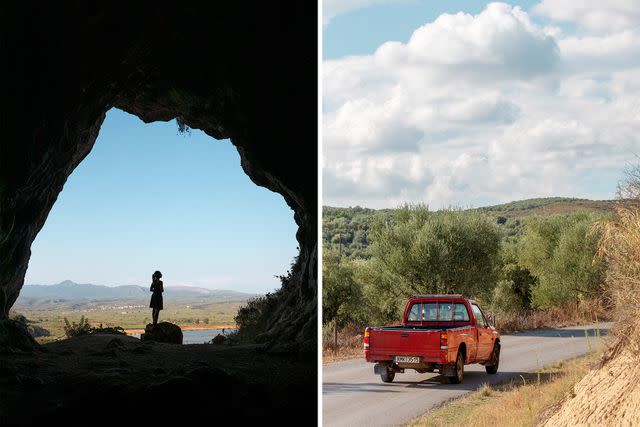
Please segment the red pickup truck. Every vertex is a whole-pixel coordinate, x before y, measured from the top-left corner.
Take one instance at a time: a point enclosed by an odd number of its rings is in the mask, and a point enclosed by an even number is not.
[[[367,361],[375,363],[374,372],[380,375],[383,382],[392,382],[396,373],[404,373],[404,369],[413,369],[420,373],[437,371],[449,379],[450,383],[460,383],[463,378],[465,364],[479,363],[484,365],[488,374],[495,374],[498,369],[500,350],[500,334],[489,322],[476,302],[465,298],[461,295],[415,295],[410,298],[404,311],[402,326],[366,327],[364,337],[364,354]]]

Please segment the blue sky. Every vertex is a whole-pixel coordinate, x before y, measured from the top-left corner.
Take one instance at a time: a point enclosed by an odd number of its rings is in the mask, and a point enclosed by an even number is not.
[[[323,204],[337,206],[394,207],[406,202],[423,202],[435,209],[450,206],[479,206],[526,198],[558,196],[613,199],[617,183],[623,178],[623,168],[636,161],[640,150],[640,33],[640,3],[621,0],[552,0],[491,3],[482,1],[384,0],[325,0],[323,14]]]
[[[475,14],[483,10],[487,2],[475,0],[420,1],[416,0],[401,1],[377,4],[359,9],[351,10],[330,19],[329,24],[325,24],[323,35],[323,59],[334,59],[348,55],[371,54],[382,43],[393,40],[406,42],[415,29],[427,22],[433,21],[440,15],[444,13],[456,13],[460,11]],[[517,3],[527,9],[537,2],[527,1]]]
[[[279,288],[280,283],[273,275],[285,273],[297,253],[296,226],[292,211],[280,195],[251,182],[240,166],[239,154],[228,140],[218,141],[195,129],[189,134],[179,135],[175,121],[146,124],[134,116],[113,108],[108,112],[93,150],[69,177],[42,230],[34,242],[25,284],[52,284],[68,279],[81,283],[112,285],[134,284],[147,286],[154,270],[162,270],[166,286],[184,285],[262,293]]]

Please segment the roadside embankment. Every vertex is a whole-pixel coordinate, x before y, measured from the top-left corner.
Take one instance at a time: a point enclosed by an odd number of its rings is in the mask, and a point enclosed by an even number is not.
[[[640,368],[637,362],[638,356],[627,349],[624,349],[612,359],[607,362],[598,369],[591,370],[583,379],[576,384],[572,391],[564,400],[556,413],[547,420],[543,425],[551,426],[601,425],[605,426],[640,425]]]
[[[613,331],[611,345],[601,361],[599,368],[588,373],[575,387],[573,395],[565,400],[555,413],[544,424],[550,426],[599,425],[640,425],[640,367],[638,362],[640,351],[640,209],[620,207],[615,221],[598,224],[603,233],[598,253],[608,261],[606,280],[608,292],[615,307],[616,326]],[[635,190],[640,190],[638,181],[635,181]]]
[[[478,390],[458,399],[452,401],[409,422],[408,426],[444,426],[473,425],[479,427],[512,426],[528,426],[535,425],[538,419],[545,416],[546,411],[572,392],[573,385],[582,378],[597,358],[593,352],[586,356],[571,360],[560,362],[543,368],[536,372],[523,374],[502,384],[494,385],[485,384]]]

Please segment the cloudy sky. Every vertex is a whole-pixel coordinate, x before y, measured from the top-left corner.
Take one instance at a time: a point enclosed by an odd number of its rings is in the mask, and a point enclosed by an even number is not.
[[[510,3],[489,3],[474,1],[351,0],[339,1],[324,1],[323,45],[323,205],[339,206],[394,207],[403,202],[424,202],[435,208],[450,206],[478,206],[534,197],[567,196],[600,199],[612,199],[623,169],[640,155],[640,1],[550,0]]]

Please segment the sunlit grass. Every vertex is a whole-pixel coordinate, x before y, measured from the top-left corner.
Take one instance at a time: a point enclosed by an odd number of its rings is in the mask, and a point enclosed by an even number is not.
[[[477,427],[518,426],[531,426],[546,418],[563,398],[573,396],[573,387],[588,371],[597,356],[594,352],[584,357],[547,366],[537,372],[522,375],[504,384],[491,386],[485,383],[476,391],[447,404],[411,421],[408,426],[447,426],[470,425]]]

